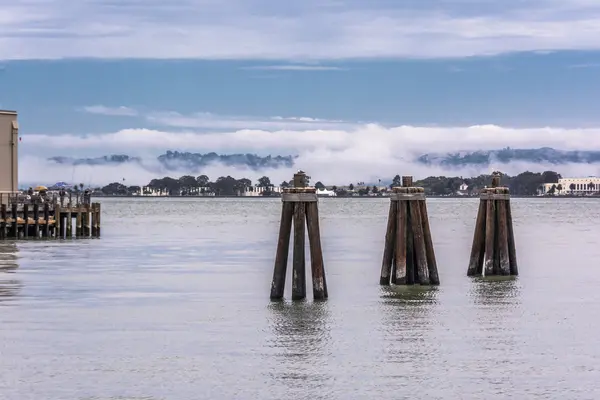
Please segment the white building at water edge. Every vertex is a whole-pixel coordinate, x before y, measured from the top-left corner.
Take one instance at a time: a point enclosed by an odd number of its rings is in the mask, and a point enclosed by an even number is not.
[[[245,187],[243,192],[242,190],[241,195],[244,196],[263,196],[264,191],[265,192],[269,192],[280,193],[283,191],[283,188],[276,186],[267,187],[261,186],[251,186],[249,187]]]
[[[581,178],[560,178],[557,183],[549,183],[543,184],[540,191],[542,195],[554,194],[555,195],[590,195],[600,192],[600,177],[583,177]]]

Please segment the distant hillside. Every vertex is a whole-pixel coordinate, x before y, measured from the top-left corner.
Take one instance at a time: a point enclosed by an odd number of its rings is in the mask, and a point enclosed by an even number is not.
[[[526,162],[534,164],[546,164],[561,165],[571,163],[587,164],[600,163],[600,151],[564,151],[546,147],[535,149],[514,149],[508,148],[497,150],[466,151],[453,153],[432,153],[419,156],[414,160],[420,164],[460,168],[467,166],[487,167],[491,164],[504,164],[512,162]],[[213,152],[204,154],[174,151],[168,151],[154,159],[162,169],[174,171],[184,169],[192,172],[197,172],[210,165],[217,163],[229,166],[245,167],[255,170],[260,170],[293,167],[297,156],[259,156],[255,154],[218,154]],[[147,163],[139,157],[131,157],[127,155],[110,155],[94,158],[51,157],[50,161],[60,164],[73,165],[111,165],[129,163],[136,163],[149,165],[155,165],[154,161]]]
[[[564,151],[546,147],[537,149],[515,149],[507,148],[499,150],[469,151],[454,153],[438,154],[426,154],[417,158],[418,163],[429,165],[440,165],[450,167],[477,166],[487,166],[492,163],[499,164],[514,162],[525,162],[543,164],[561,165],[571,163],[588,164],[600,162],[600,151]]]
[[[198,171],[211,164],[217,163],[229,166],[234,166],[247,167],[254,170],[271,169],[285,167],[293,167],[295,156],[267,156],[263,157],[253,154],[224,154],[220,155],[213,152],[207,154],[172,151],[168,151],[157,157],[156,162],[167,170],[175,170],[186,169],[190,171]],[[138,157],[131,157],[127,155],[111,155],[94,158],[77,158],[57,156],[49,158],[49,161],[59,164],[72,165],[110,165],[130,163],[142,163],[142,159]]]

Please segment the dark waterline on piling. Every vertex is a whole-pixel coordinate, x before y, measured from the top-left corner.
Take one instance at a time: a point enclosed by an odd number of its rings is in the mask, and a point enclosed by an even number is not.
[[[0,242],[0,398],[8,400],[117,399],[392,399],[502,399],[506,398],[595,399],[600,378],[600,348],[595,345],[600,323],[594,316],[600,312],[600,280],[594,261],[600,258],[597,199],[510,199],[519,266],[519,277],[470,278],[464,275],[470,254],[479,199],[427,199],[427,209],[441,286],[381,287],[375,278],[380,271],[390,199],[319,199],[319,221],[329,294],[327,302],[308,300],[292,304],[289,274],[286,286],[287,300],[271,303],[269,296],[282,203],[280,199],[102,199],[102,238],[98,240]],[[574,271],[565,275],[565,264]]]

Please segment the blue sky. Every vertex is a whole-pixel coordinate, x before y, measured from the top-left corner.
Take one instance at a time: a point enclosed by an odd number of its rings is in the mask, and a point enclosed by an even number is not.
[[[23,139],[21,157],[50,155],[156,154],[165,150],[279,153],[304,155],[305,168],[327,168],[327,161],[340,166],[331,179],[341,176],[350,163],[367,175],[390,170],[419,152],[464,150],[493,147],[550,145],[564,148],[600,149],[597,106],[600,89],[600,2],[589,0],[506,0],[502,2],[459,0],[307,0],[299,3],[264,0],[91,0],[73,3],[65,0],[0,0],[0,108],[18,110]],[[22,171],[29,177],[40,173],[41,163]]]

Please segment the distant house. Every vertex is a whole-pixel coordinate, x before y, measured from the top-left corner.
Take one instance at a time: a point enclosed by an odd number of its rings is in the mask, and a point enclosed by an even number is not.
[[[250,187],[245,187],[243,191],[241,193],[242,196],[263,196],[263,192],[281,193],[284,189],[278,186],[273,186],[267,187],[255,185]]]
[[[459,188],[457,192],[458,195],[468,195],[469,193],[469,189],[468,191],[469,186],[464,181],[459,187]]]
[[[336,192],[332,190],[329,190],[325,188],[321,189],[317,189],[316,194],[317,192],[317,196],[324,197],[333,197],[337,196]]]

